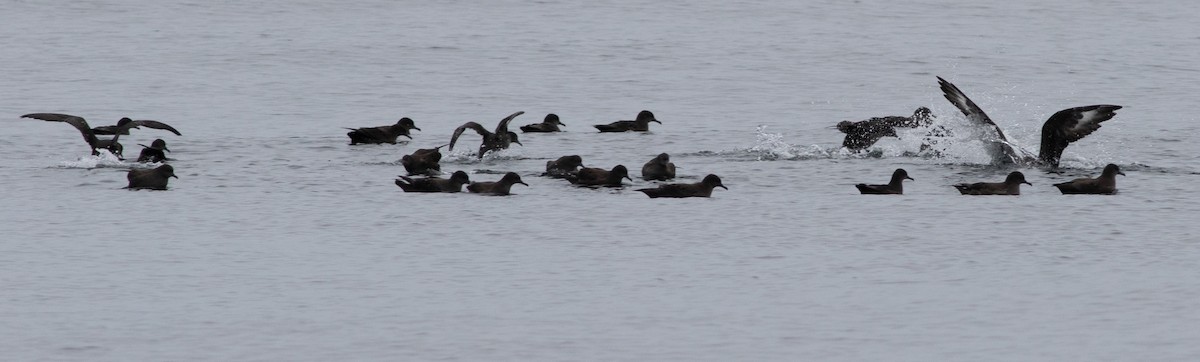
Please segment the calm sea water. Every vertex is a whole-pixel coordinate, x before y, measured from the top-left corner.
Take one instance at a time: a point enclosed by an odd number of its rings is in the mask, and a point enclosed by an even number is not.
[[[1199,360],[1200,279],[1195,278],[1200,148],[1190,141],[1200,130],[1190,103],[1200,92],[1200,26],[1180,2],[1018,1],[989,5],[915,1],[724,2],[385,1],[171,2],[132,0],[64,3],[1,1],[0,114],[4,116],[0,234],[0,358],[14,360]],[[840,150],[836,121],[908,113],[929,105],[948,128],[966,127],[961,115],[940,96],[935,75],[956,83],[1021,145],[1036,151],[1041,122],[1061,108],[1106,103],[1126,106],[1099,131],[1067,149],[1062,174],[1020,168],[1034,185],[1017,197],[963,197],[950,183],[1000,180],[1014,168],[989,165],[981,143],[959,138],[942,158],[914,157],[922,133],[904,132],[861,155]],[[443,160],[443,170],[468,170],[473,180],[494,180],[513,170],[528,182],[509,197],[404,194],[393,184],[402,154],[447,143],[454,128],[469,120],[489,126],[518,109],[517,127],[557,112],[567,133],[522,135],[523,146],[477,161],[473,134]],[[178,176],[166,192],[122,191],[130,163],[89,155],[77,132],[64,124],[17,118],[33,111],[77,114],[100,126],[124,116],[168,122],[184,136],[142,129],[121,139],[132,153],[158,136],[167,140]],[[638,180],[625,189],[582,189],[538,176],[549,158],[578,153],[590,167],[639,166],[660,152],[670,152],[685,183],[718,173],[728,187],[709,199],[651,200],[632,189],[653,184]],[[422,127],[408,144],[350,147],[343,127],[388,125],[405,115]],[[1062,196],[1049,184],[1096,173],[1108,162],[1125,169],[1116,197]],[[632,117],[646,108],[664,122],[645,134],[599,134],[589,126]],[[853,183],[883,183],[897,166],[911,173],[904,197],[858,196]]]

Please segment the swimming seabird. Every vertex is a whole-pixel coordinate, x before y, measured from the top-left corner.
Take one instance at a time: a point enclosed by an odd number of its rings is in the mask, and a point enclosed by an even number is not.
[[[670,162],[668,153],[661,153],[651,160],[645,163],[641,171],[643,179],[649,181],[655,180],[662,181],[675,178],[675,165]]]
[[[150,128],[167,130],[177,135],[181,135],[179,131],[164,123],[152,120],[131,120],[123,124],[112,130],[114,134],[112,139],[100,139],[96,137],[94,132],[82,117],[64,114],[52,113],[33,113],[20,116],[23,118],[37,119],[46,121],[63,122],[71,125],[80,131],[86,143],[88,143],[93,155],[99,155],[98,149],[107,149],[119,158],[122,156],[123,146],[117,141],[122,134],[128,134],[128,129],[133,128],[146,127]]]
[[[1020,195],[1020,184],[1033,185],[1027,182],[1023,174],[1017,170],[1009,174],[1004,182],[994,183],[979,182],[970,184],[965,183],[952,185],[964,195]]]
[[[479,124],[475,122],[468,122],[457,128],[454,132],[451,140],[449,144],[449,150],[452,151],[458,138],[465,130],[470,129],[474,130],[483,137],[479,150],[478,156],[481,160],[485,153],[492,150],[498,150],[507,149],[512,142],[523,146],[519,141],[516,133],[508,131],[508,123],[518,116],[524,113],[523,111],[518,111],[501,120],[497,126],[494,132],[489,132]]]
[[[875,184],[871,185],[867,184],[859,184],[855,185],[861,194],[903,194],[903,188],[902,184],[905,179],[910,180],[914,180],[907,174],[906,170],[897,168],[894,172],[888,184]]]
[[[913,116],[894,116],[876,117],[861,121],[854,122],[850,121],[841,121],[835,127],[845,135],[843,141],[843,147],[856,151],[868,148],[883,137],[897,137],[895,127],[915,128],[929,125],[932,121],[931,111],[925,107],[920,107],[914,111]]]
[[[656,188],[649,188],[636,190],[644,193],[651,198],[657,198],[661,197],[672,198],[699,197],[710,197],[714,188],[719,187],[729,190],[722,183],[721,179],[717,175],[709,174],[701,182],[692,184],[668,184],[660,185]]]
[[[347,133],[351,140],[350,145],[363,144],[379,144],[383,143],[396,144],[399,136],[404,136],[411,139],[410,130],[414,129],[420,131],[421,129],[415,126],[414,120],[404,116],[393,125],[376,127],[352,128],[344,128],[352,131]]]
[[[594,125],[600,132],[615,132],[638,131],[649,131],[649,122],[662,123],[655,118],[654,114],[647,110],[644,110],[638,113],[636,120],[623,120],[604,125]]]
[[[404,155],[401,159],[401,163],[407,171],[409,175],[425,174],[426,175],[435,175],[440,173],[440,160],[442,156],[439,149],[447,145],[442,145],[431,149],[419,149],[408,155]]]
[[[1108,164],[1104,169],[1099,177],[1095,178],[1079,178],[1066,182],[1052,185],[1059,189],[1064,194],[1113,194],[1117,193],[1116,184],[1116,175],[1125,175],[1116,164]]]
[[[518,174],[514,172],[507,172],[499,181],[493,182],[474,182],[467,186],[468,192],[502,196],[509,195],[511,186],[518,183],[526,186],[530,186],[523,182]]]
[[[431,192],[454,193],[460,192],[463,185],[470,182],[469,177],[464,171],[455,171],[448,180],[438,177],[430,177],[415,179],[405,176],[400,176],[394,183],[401,188],[404,192]]]
[[[542,175],[553,178],[564,178],[577,172],[579,167],[583,167],[582,158],[577,155],[569,155],[558,158],[557,160],[547,161],[546,168],[546,172]]]
[[[1027,151],[1014,147],[997,125],[971,100],[957,87],[938,76],[939,83],[946,99],[960,109],[968,119],[977,124],[986,125],[995,130],[998,137],[997,143],[998,151],[993,154],[1002,161],[1023,164],[1048,164],[1053,168],[1057,168],[1063,151],[1071,143],[1081,139],[1100,128],[1101,123],[1115,117],[1114,112],[1123,107],[1115,105],[1094,105],[1064,109],[1054,114],[1042,125],[1039,153],[1035,156]]]
[[[162,139],[157,139],[149,146],[138,144],[143,147],[136,162],[147,162],[151,163],[160,162],[167,160],[165,152],[170,152],[166,145],[166,142]]]
[[[582,168],[574,175],[567,176],[566,179],[573,184],[588,186],[603,186],[618,187],[623,186],[622,179],[627,179],[632,180],[628,175],[628,171],[626,167],[622,165],[617,165],[611,171],[600,168]]]
[[[164,164],[153,169],[132,169],[127,174],[128,184],[127,189],[141,189],[166,190],[169,178],[173,177],[178,178],[175,174],[171,165]]]
[[[559,116],[552,113],[547,115],[542,123],[535,123],[519,127],[521,131],[530,133],[549,132],[559,132],[560,130],[558,126],[566,126],[559,120]]]

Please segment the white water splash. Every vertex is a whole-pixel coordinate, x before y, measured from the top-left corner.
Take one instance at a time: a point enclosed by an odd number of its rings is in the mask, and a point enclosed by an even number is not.
[[[64,161],[59,164],[59,167],[66,168],[80,168],[84,169],[103,168],[130,168],[131,164],[124,162],[106,149],[99,149],[99,155],[95,155],[83,156],[75,161]]]

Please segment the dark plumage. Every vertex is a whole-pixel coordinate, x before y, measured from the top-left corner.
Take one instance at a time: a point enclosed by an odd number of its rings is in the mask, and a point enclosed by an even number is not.
[[[1022,172],[1014,171],[1008,175],[1004,182],[996,183],[988,183],[982,182],[967,184],[967,183],[952,185],[964,195],[1020,195],[1019,184],[1024,184],[1032,186],[1032,184],[1026,181]]]
[[[500,196],[509,195],[511,186],[518,183],[526,186],[530,186],[523,182],[518,174],[514,172],[507,172],[498,182],[474,182],[467,186],[468,192],[495,195]]]
[[[896,116],[877,117],[855,122],[849,121],[839,122],[835,127],[845,135],[842,146],[855,151],[866,149],[883,137],[898,137],[894,128],[899,127],[912,128],[929,125],[932,121],[931,111],[925,107],[919,107],[910,117]]]
[[[379,144],[383,143],[396,144],[399,136],[403,136],[412,139],[409,131],[414,129],[420,131],[421,129],[415,126],[414,120],[404,116],[393,125],[376,127],[352,128],[345,128],[351,130],[347,134],[351,140],[350,145],[363,144]]]
[[[672,198],[697,197],[710,197],[714,188],[719,187],[729,190],[722,183],[721,179],[717,175],[709,174],[701,182],[692,184],[667,184],[661,185],[656,188],[637,189],[651,198],[657,198],[661,197]]]
[[[165,141],[161,139],[157,139],[149,146],[138,144],[143,147],[136,162],[147,162],[151,163],[160,162],[168,160],[164,152],[170,152],[166,145]]]
[[[508,123],[518,116],[524,113],[523,110],[510,115],[499,122],[494,132],[489,132],[479,124],[475,122],[468,122],[457,128],[454,132],[451,140],[449,144],[449,150],[453,150],[457,140],[462,133],[468,129],[474,130],[483,137],[479,150],[478,156],[481,160],[487,151],[507,149],[511,143],[521,144],[516,133],[508,131]]]
[[[1117,193],[1116,182],[1116,175],[1125,175],[1116,164],[1108,164],[1104,169],[1099,177],[1095,178],[1079,178],[1066,182],[1052,185],[1059,189],[1064,194],[1104,194],[1109,195]]]
[[[578,171],[575,175],[567,176],[566,179],[573,184],[588,186],[603,186],[618,187],[623,186],[622,179],[627,179],[632,180],[628,175],[628,171],[626,167],[622,165],[617,165],[611,171],[598,168],[584,168]]]
[[[558,126],[566,126],[559,120],[559,116],[552,113],[547,115],[542,123],[535,123],[519,127],[521,131],[530,133],[549,132],[559,132],[560,130]]]
[[[668,153],[662,153],[646,163],[641,170],[643,179],[649,181],[655,180],[662,181],[675,178],[676,173],[674,164],[670,162]]]
[[[171,165],[162,165],[152,169],[136,169],[130,170],[127,174],[128,184],[127,189],[141,189],[166,190],[169,178],[173,177],[178,178],[175,174]]]
[[[638,131],[649,131],[649,122],[662,123],[655,118],[654,114],[647,110],[642,110],[637,116],[636,121],[624,120],[615,122],[605,125],[594,125],[600,132],[615,132]]]
[[[577,155],[570,155],[568,156],[564,156],[552,161],[547,161],[546,168],[546,172],[542,175],[545,176],[555,178],[564,178],[577,172],[577,169],[583,166],[581,157]]]
[[[972,101],[957,87],[938,76],[939,83],[946,99],[956,106],[970,120],[982,125],[986,125],[995,130],[999,139],[994,154],[1003,162],[1031,164],[1044,163],[1054,168],[1058,167],[1062,153],[1069,144],[1085,137],[1101,127],[1101,123],[1115,117],[1114,112],[1123,107],[1115,105],[1095,105],[1065,109],[1054,114],[1043,124],[1039,152],[1036,156],[1024,150],[1014,148],[998,126]]]
[[[404,155],[401,159],[401,163],[407,171],[409,175],[417,175],[421,174],[428,175],[435,175],[440,173],[440,160],[442,156],[439,149],[447,145],[443,145],[430,149],[419,149],[408,155]]]
[[[904,179],[913,180],[904,169],[896,169],[893,174],[889,183],[880,185],[878,184],[873,185],[863,184],[859,184],[855,185],[861,194],[903,194],[903,188],[902,184]]]
[[[52,113],[30,113],[21,117],[50,121],[67,123],[78,129],[91,149],[93,155],[99,155],[98,149],[107,149],[119,158],[123,155],[123,146],[117,141],[122,134],[128,134],[129,128],[139,128],[143,126],[150,128],[167,130],[177,135],[182,135],[176,129],[164,123],[151,120],[130,120],[126,122],[119,122],[119,126],[112,130],[115,136],[111,139],[100,139],[96,137],[94,132],[83,118],[71,115]]]
[[[118,134],[123,135],[129,135],[129,128],[125,128],[124,126],[133,120],[127,117],[122,117],[115,125],[103,126],[92,128],[94,135],[114,135]]]
[[[462,186],[470,182],[469,177],[464,171],[455,171],[448,180],[438,177],[430,177],[415,179],[405,176],[400,176],[394,183],[401,188],[404,192],[427,192],[456,193],[461,191]]]

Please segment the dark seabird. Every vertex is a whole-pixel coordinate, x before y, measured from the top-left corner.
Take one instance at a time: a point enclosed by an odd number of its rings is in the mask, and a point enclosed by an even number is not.
[[[1104,194],[1109,195],[1117,193],[1116,184],[1116,175],[1125,175],[1116,164],[1108,164],[1104,169],[1101,175],[1096,178],[1078,178],[1071,181],[1052,185],[1059,189],[1064,194]]]
[[[178,178],[175,174],[171,165],[164,164],[153,169],[136,169],[130,170],[127,174],[128,184],[127,189],[141,189],[166,190],[169,178],[173,177]]]
[[[435,175],[440,173],[440,160],[442,156],[439,149],[447,145],[443,145],[430,149],[419,149],[408,155],[404,155],[401,159],[401,163],[410,175],[416,175],[420,174],[429,175]]]
[[[880,185],[880,184],[871,185],[865,184],[859,184],[855,185],[861,194],[903,194],[903,188],[902,183],[904,179],[913,180],[904,169],[896,169],[893,174],[889,183]]]
[[[559,117],[555,114],[552,113],[547,115],[542,123],[531,124],[519,127],[521,131],[530,133],[547,132],[557,132],[561,131],[558,126],[566,126],[559,119]]]
[[[642,176],[644,180],[649,181],[655,180],[662,181],[675,178],[675,165],[669,161],[669,155],[666,153],[661,153],[645,164],[642,169]]]
[[[876,117],[857,122],[847,121],[839,122],[835,127],[844,134],[843,147],[856,151],[862,150],[871,146],[883,137],[898,137],[895,131],[895,127],[913,128],[927,126],[932,123],[931,111],[925,107],[919,107],[910,117],[894,116]]]
[[[632,180],[628,175],[628,171],[626,167],[622,165],[617,165],[611,171],[598,168],[581,168],[575,175],[566,177],[568,181],[574,184],[588,186],[603,186],[618,187],[623,186],[622,179],[627,179]]]
[[[414,129],[420,131],[421,129],[417,127],[412,119],[403,116],[397,123],[388,126],[355,128],[345,128],[351,130],[347,134],[351,140],[350,145],[363,144],[379,144],[383,143],[396,144],[399,136],[403,136],[412,139],[410,135],[410,130]]]
[[[647,110],[644,110],[638,113],[636,120],[623,120],[604,125],[594,125],[600,132],[615,132],[638,131],[649,131],[649,122],[662,123],[655,118],[654,114]]]
[[[472,193],[477,193],[495,195],[500,196],[509,195],[511,186],[518,183],[526,186],[530,186],[523,182],[518,174],[514,172],[507,172],[498,182],[474,182],[467,186],[468,191]]]
[[[989,183],[981,182],[969,184],[960,184],[952,185],[964,195],[1020,195],[1019,184],[1024,184],[1032,186],[1032,184],[1026,181],[1024,175],[1018,171],[1014,171],[1008,175],[1004,182],[996,183]]]
[[[139,155],[137,162],[147,162],[152,163],[166,161],[167,159],[165,152],[170,152],[166,145],[165,141],[161,139],[157,139],[152,142],[150,146],[141,145],[143,148]]]
[[[709,174],[701,182],[692,184],[668,184],[660,185],[656,188],[637,189],[651,198],[657,198],[661,197],[672,198],[699,197],[710,197],[714,188],[719,187],[729,190],[722,183],[721,179],[717,175]]]
[[[415,179],[405,176],[399,176],[400,179],[395,180],[395,184],[401,188],[404,192],[431,192],[456,193],[461,192],[462,186],[470,182],[469,177],[464,171],[455,171],[448,180],[438,177],[430,177]]]
[[[971,100],[957,87],[938,76],[939,83],[946,99],[963,112],[969,120],[981,125],[986,125],[995,130],[998,138],[996,142],[998,150],[994,150],[994,156],[1004,162],[1024,164],[1047,164],[1054,168],[1058,167],[1062,153],[1069,144],[1085,137],[1101,127],[1101,123],[1115,117],[1114,112],[1123,107],[1115,105],[1094,105],[1064,109],[1054,114],[1043,124],[1039,152],[1036,156],[1027,151],[1014,147],[995,123]]]
[[[523,111],[518,111],[501,120],[497,126],[494,132],[489,132],[479,124],[475,122],[468,122],[457,128],[454,132],[451,140],[449,144],[449,150],[452,151],[458,138],[465,130],[470,129],[474,130],[483,137],[479,150],[478,156],[481,160],[485,153],[492,150],[498,150],[507,149],[512,142],[523,146],[519,141],[516,133],[508,131],[508,123],[518,116],[524,113]]]
[[[122,134],[128,134],[128,129],[133,128],[146,127],[150,128],[167,130],[177,135],[182,135],[176,129],[164,123],[151,120],[131,120],[121,125],[117,128],[113,130],[114,134],[113,139],[100,139],[96,137],[94,132],[83,118],[76,116],[64,114],[50,113],[34,113],[21,116],[23,118],[29,118],[47,121],[61,122],[68,123],[80,131],[85,141],[89,144],[93,155],[99,155],[98,149],[107,149],[119,158],[122,156],[123,146],[117,141]]]
[[[94,134],[99,135],[113,135],[117,134],[124,135],[129,135],[129,128],[123,128],[127,123],[134,121],[128,117],[124,117],[117,121],[116,125],[105,126],[101,126],[92,128]]]
[[[578,168],[583,167],[582,158],[577,155],[570,155],[568,156],[564,156],[552,161],[547,161],[546,168],[546,172],[542,175],[553,178],[564,178],[574,174],[578,171]]]

